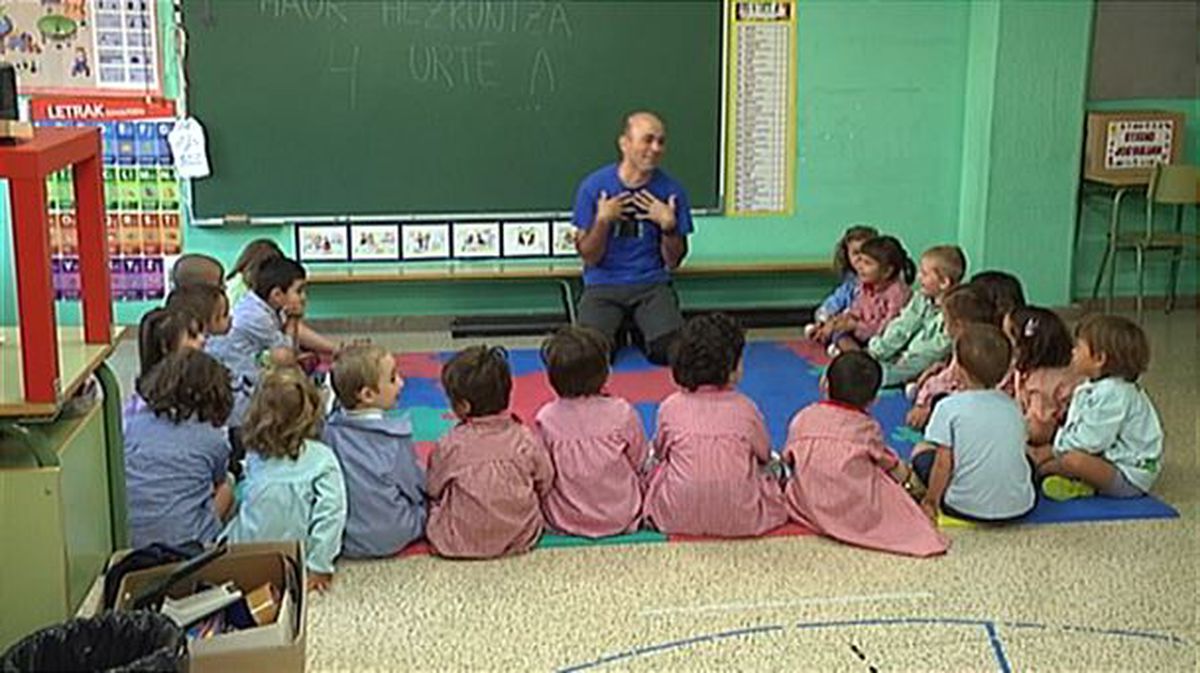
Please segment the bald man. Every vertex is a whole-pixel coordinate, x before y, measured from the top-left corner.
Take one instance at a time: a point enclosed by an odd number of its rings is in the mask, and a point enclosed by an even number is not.
[[[578,306],[579,323],[602,331],[613,343],[624,318],[631,317],[643,336],[646,358],[656,364],[667,365],[669,346],[683,322],[670,274],[682,261],[687,252],[687,236],[693,231],[688,196],[682,187],[658,167],[667,147],[664,122],[651,112],[639,111],[627,116],[617,142],[621,156],[620,161],[601,168],[582,180],[575,199],[573,223],[580,230],[575,243],[584,264],[584,290]]]

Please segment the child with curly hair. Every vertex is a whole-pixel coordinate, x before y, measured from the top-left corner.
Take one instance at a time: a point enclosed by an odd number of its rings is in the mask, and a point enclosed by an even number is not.
[[[232,409],[233,399],[227,370],[207,354],[195,349],[182,349],[167,355],[136,381],[140,404],[128,406],[124,415],[124,460],[131,541],[135,548],[154,543],[179,544],[190,541],[213,542],[221,530],[221,521],[230,514],[233,498],[226,471],[231,450],[224,425]]]
[[[667,397],[659,407],[657,432],[653,449],[657,462],[649,477],[644,509],[646,517],[663,533],[726,537],[747,537],[760,535],[787,522],[787,512],[779,482],[764,469],[771,458],[771,442],[762,415],[753,400],[734,389],[742,374],[745,336],[735,319],[720,312],[691,318],[682,329],[672,351],[672,375],[682,390]]]
[[[304,541],[309,587],[319,591],[327,589],[333,581],[334,559],[340,554],[347,515],[347,502],[343,474],[336,456],[330,447],[318,440],[323,407],[317,389],[303,371],[295,367],[280,367],[268,370],[255,391],[242,430],[242,440],[247,450],[244,503],[226,531],[231,542],[298,540]]]

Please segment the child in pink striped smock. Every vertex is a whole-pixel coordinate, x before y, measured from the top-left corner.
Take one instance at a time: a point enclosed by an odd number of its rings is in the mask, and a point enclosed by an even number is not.
[[[884,442],[880,425],[865,409],[874,399],[882,379],[882,367],[864,351],[840,354],[829,366],[821,383],[827,399],[800,410],[791,421],[783,461],[795,467],[785,490],[788,509],[792,518],[822,534],[849,544],[895,553],[922,557],[944,553],[948,544],[903,485],[912,472]]]
[[[504,349],[478,346],[462,350],[443,367],[441,381],[460,423],[441,439],[430,457],[427,478],[429,509],[426,536],[436,554],[456,558],[490,558],[528,552],[538,540],[545,526],[539,500],[550,490],[554,470],[541,440],[508,410],[512,381]]]
[[[595,329],[584,327],[565,327],[543,342],[541,353],[549,381],[559,397],[538,410],[535,426],[548,450],[555,469],[553,485],[541,503],[549,526],[569,534],[593,538],[629,532],[637,528],[642,504],[640,472],[647,457],[648,449],[639,415],[626,400],[600,392],[608,378],[610,348],[606,337]]]
[[[897,238],[890,236],[876,236],[861,245],[855,266],[861,286],[847,311],[826,321],[813,335],[814,340],[831,343],[831,352],[860,349],[900,313],[911,297],[910,285],[915,275],[915,265]]]
[[[657,462],[649,477],[644,509],[646,517],[663,533],[730,537],[758,536],[786,522],[787,514],[779,483],[763,469],[771,457],[770,441],[762,415],[752,400],[734,389],[743,369],[741,359],[745,341],[741,328],[730,316],[721,313],[692,317],[681,330],[672,350],[671,364],[674,381],[684,389],[666,398],[660,405],[654,451]]]
[[[1004,319],[1004,331],[1014,348],[1014,363],[1012,381],[1012,393],[1019,405],[1026,420],[1029,444],[1036,446],[1050,443],[1065,419],[1075,389],[1084,379],[1070,367],[1074,339],[1061,318],[1054,312],[1043,308],[1030,306],[1016,309]]]

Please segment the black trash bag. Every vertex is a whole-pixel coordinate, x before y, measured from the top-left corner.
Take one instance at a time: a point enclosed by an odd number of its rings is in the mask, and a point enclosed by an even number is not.
[[[13,673],[31,671],[60,671],[69,672],[100,671],[122,673],[169,671],[187,673],[189,666],[187,640],[182,629],[167,617],[150,610],[119,613],[107,613],[99,617],[74,620],[35,632],[12,646],[0,659],[0,673]]]

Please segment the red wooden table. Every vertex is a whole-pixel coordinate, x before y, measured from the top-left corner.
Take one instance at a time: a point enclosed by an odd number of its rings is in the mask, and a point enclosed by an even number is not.
[[[106,243],[100,133],[98,128],[36,128],[33,139],[15,144],[0,144],[0,177],[9,179],[17,286],[19,323],[24,393],[28,402],[51,403],[58,401],[61,390],[56,322],[51,268],[46,196],[46,181],[49,174],[72,167],[79,245],[84,341],[89,344],[106,344],[111,341],[112,315],[108,254]]]

